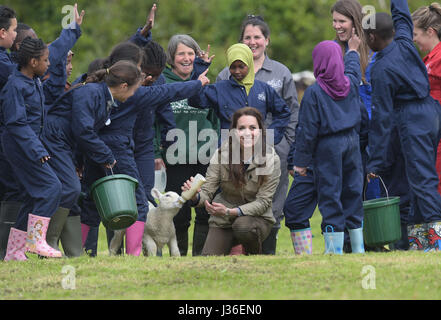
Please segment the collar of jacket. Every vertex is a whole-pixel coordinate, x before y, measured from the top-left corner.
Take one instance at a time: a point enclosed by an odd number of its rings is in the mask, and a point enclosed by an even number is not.
[[[378,52],[377,56],[377,60],[378,60],[389,53],[395,48],[397,44],[395,40],[394,39],[391,43],[382,50]]]
[[[428,53],[424,58],[423,60],[425,63],[428,59],[432,59],[435,55],[438,55],[441,51],[441,42],[439,42],[433,49],[433,50]]]
[[[18,66],[15,68],[14,69],[13,74],[18,78],[22,79],[25,82],[29,84],[36,84],[41,85],[41,81],[39,77],[38,76],[34,76],[32,79],[25,75],[21,72],[19,71]]]
[[[273,60],[272,60],[268,57],[266,53],[265,54],[265,58],[261,68],[261,70],[264,69],[262,70],[271,71],[269,72],[273,71]]]
[[[193,76],[194,70],[193,70],[191,74],[187,79],[183,79],[177,75],[173,72],[170,66],[166,66],[166,67],[163,72],[164,75],[167,80],[170,80],[174,82],[182,82],[191,80],[192,76]]]

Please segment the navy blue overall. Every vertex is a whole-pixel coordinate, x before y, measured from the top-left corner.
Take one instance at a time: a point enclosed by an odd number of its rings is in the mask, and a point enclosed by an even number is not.
[[[240,85],[230,76],[230,80],[221,80],[214,84],[205,86],[198,95],[188,99],[190,105],[197,108],[213,108],[220,120],[221,125],[221,129],[230,129],[231,119],[235,111],[243,107],[250,106],[259,110],[265,120],[267,112],[272,114],[272,123],[267,129],[274,129],[274,144],[278,144],[284,136],[285,129],[288,124],[291,115],[290,110],[283,99],[279,97],[276,91],[266,83],[256,79],[247,97],[244,86]]]
[[[59,206],[61,191],[61,184],[48,162],[41,164],[40,158],[50,155],[40,140],[40,136],[45,123],[44,100],[43,88],[39,78],[30,79],[15,69],[1,93],[1,100],[3,121],[5,128],[1,138],[4,154],[9,163],[14,175],[18,180],[23,188],[24,196],[24,204],[21,209],[15,227],[21,230],[27,230],[27,218],[29,213],[50,218]]]
[[[75,169],[79,166],[76,153],[78,149],[84,152],[101,163],[113,163],[113,154],[109,149],[97,136],[96,131],[103,126],[109,118],[110,110],[112,106],[112,98],[109,90],[105,83],[83,85],[67,92],[48,109],[47,124],[44,131],[44,136],[43,140],[53,159],[51,165],[56,173],[62,184],[62,194],[60,204],[61,207],[72,209],[77,202],[81,189],[81,185]],[[93,153],[89,152],[91,149]]]
[[[134,128],[137,116],[142,109],[175,101],[187,98],[198,93],[201,88],[201,82],[197,80],[181,83],[177,83],[146,87],[140,87],[131,98],[112,110],[110,117],[110,122],[99,131],[99,136],[112,151],[117,162],[113,170],[114,173],[128,174],[138,180],[140,187],[136,189],[136,194],[138,209],[138,221],[146,221],[148,209],[147,199],[145,192],[135,159],[134,152],[135,147],[133,137]],[[86,198],[84,202],[84,207],[82,211],[82,222],[92,227],[98,226],[100,221],[95,206],[90,203],[93,200]],[[101,169],[96,161],[86,161],[85,175],[84,177],[86,185],[89,186],[95,181],[105,175],[105,172]]]
[[[67,55],[69,51],[75,44],[78,39],[81,35],[81,29],[79,25],[74,23],[75,27],[71,26],[62,30],[60,36],[49,45],[49,57],[50,65],[47,72],[51,76],[43,82],[43,90],[45,98],[45,104],[49,105],[55,101],[55,99],[63,94],[67,78],[66,67],[67,59]],[[2,199],[6,201],[23,201],[23,188],[20,183],[14,175],[12,170],[7,162],[0,144],[0,189],[4,186],[5,190],[4,195]],[[13,52],[11,57],[4,51],[0,49],[0,72],[3,76],[0,76],[0,89],[6,82],[7,78],[13,69],[17,67],[16,62],[16,58],[17,52]],[[0,118],[0,136],[3,129]]]
[[[166,142],[166,135],[168,131],[174,129],[176,126],[173,111],[169,103],[166,103],[161,105],[152,105],[151,108],[143,108],[136,119],[133,135],[135,144],[135,160],[144,188],[147,199],[156,206],[156,202],[151,194],[151,190],[154,186],[155,156],[154,140],[155,136],[154,122],[157,121],[161,124],[161,142],[165,147],[173,142]],[[153,85],[160,85],[166,83],[164,76],[161,74],[157,81]]]
[[[359,56],[353,52],[349,52],[345,57],[345,73],[351,81],[351,89],[349,95],[343,100],[335,101],[324,92],[317,83],[306,89],[300,109],[295,151],[293,156],[295,165],[299,167],[309,167],[312,162],[314,180],[317,191],[318,205],[323,218],[322,223],[322,231],[327,224],[332,226],[335,232],[343,232],[345,227],[352,229],[360,228],[362,224],[363,214],[362,202],[363,176],[360,148],[360,140],[359,135],[361,119],[360,108],[354,110],[354,105],[360,106],[359,94],[360,72]],[[297,221],[304,221],[304,218]]]
[[[440,127],[441,113],[441,107],[437,101],[430,97],[430,90],[427,71],[413,43],[413,25],[407,2],[403,0],[391,0],[392,14],[396,33],[393,42],[377,54],[377,59],[372,69],[372,100],[374,107],[372,111],[372,122],[369,140],[370,157],[368,163],[368,171],[375,173],[382,171],[387,162],[387,149],[390,144],[400,144],[404,156],[405,170],[402,175],[406,174],[410,188],[411,207],[409,219],[409,224],[426,222],[441,221],[441,197],[437,190],[438,178],[435,167],[436,152],[441,133]],[[392,140],[391,132],[395,124],[398,131],[398,139]]]

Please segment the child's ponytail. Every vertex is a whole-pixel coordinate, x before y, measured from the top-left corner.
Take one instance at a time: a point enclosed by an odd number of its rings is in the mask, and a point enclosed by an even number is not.
[[[89,75],[86,80],[86,83],[104,82],[110,87],[114,87],[124,83],[126,83],[130,86],[137,84],[141,79],[141,73],[137,66],[133,62],[125,60],[122,60],[117,62],[109,68],[100,69]]]
[[[416,27],[421,29],[426,30],[430,28],[434,29],[437,33],[440,40],[441,40],[441,5],[437,1],[428,6],[421,7],[415,11],[412,15],[412,19],[415,26]]]

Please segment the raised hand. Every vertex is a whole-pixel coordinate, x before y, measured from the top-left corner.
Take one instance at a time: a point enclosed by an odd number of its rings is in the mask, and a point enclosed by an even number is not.
[[[78,12],[78,7],[77,3],[75,3],[74,8],[75,20],[78,25],[81,26],[82,22],[83,22],[83,18],[85,14],[85,12],[86,11],[82,10],[80,15]]]
[[[206,76],[207,72],[210,70],[208,69],[204,71],[198,78],[198,80],[202,82],[202,86],[204,86],[210,83],[210,81]]]
[[[206,51],[202,50],[197,53],[199,58],[206,62],[207,63],[211,63],[215,56],[215,55],[210,56],[210,46],[208,43],[207,48],[207,50]]]
[[[141,32],[145,37],[149,31],[154,27],[155,16],[157,8],[157,5],[155,4],[154,3],[151,9],[147,18],[146,23]]]
[[[356,35],[355,28],[353,28],[352,31],[352,35],[348,42],[348,44],[349,50],[353,50],[357,51],[361,43],[361,40],[357,34]]]

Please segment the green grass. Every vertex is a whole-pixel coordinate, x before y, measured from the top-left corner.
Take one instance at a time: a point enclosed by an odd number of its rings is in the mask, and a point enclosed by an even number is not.
[[[279,234],[277,256],[195,257],[170,258],[166,252],[163,258],[134,257],[130,256],[108,257],[104,232],[100,232],[98,256],[94,259],[87,256],[71,259],[41,260],[32,255],[27,262],[8,262],[0,263],[0,299],[96,299],[100,300],[115,299],[180,300],[247,299],[279,300],[292,299],[441,299],[441,282],[437,281],[441,264],[440,253],[403,252],[369,253],[362,255],[349,254],[341,256],[323,255],[323,239],[319,229],[321,218],[317,212],[312,219],[313,241],[313,256],[294,256],[289,231],[283,226]],[[372,266],[375,271],[375,289],[363,289],[362,283],[365,276],[362,272],[365,266]],[[68,275],[62,271],[66,266],[75,272],[75,289],[62,289]]]
[[[190,256],[177,258],[170,257],[167,249],[163,249],[164,257],[144,257],[122,256],[112,257],[108,255],[105,229],[101,226],[98,245],[98,255],[95,259],[86,256],[70,259],[42,260],[31,254],[26,262],[0,262],[0,300],[21,299],[108,300],[112,299],[147,300],[241,300],[346,299],[376,300],[391,299],[405,300],[412,299],[441,299],[441,283],[438,279],[441,266],[441,253],[397,252],[336,255],[323,255],[324,243],[320,228],[321,216],[317,210],[311,220],[311,225],[313,236],[313,254],[309,256],[295,256],[293,249],[289,230],[282,225],[278,237],[277,254],[273,256],[195,257]],[[189,235],[189,248],[191,248],[193,225]],[[75,288],[65,285],[74,284],[66,279],[75,279]],[[367,274],[365,268],[371,270]]]

